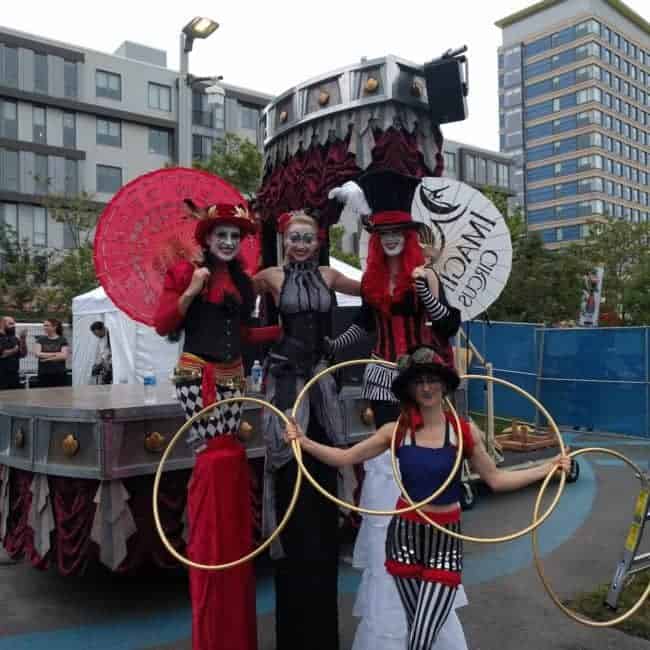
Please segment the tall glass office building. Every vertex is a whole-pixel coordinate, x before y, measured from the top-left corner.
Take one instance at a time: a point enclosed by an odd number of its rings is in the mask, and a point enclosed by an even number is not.
[[[581,239],[588,233],[589,223],[610,216],[636,222],[647,222],[649,218],[650,110],[650,24],[620,0],[545,0],[497,22],[503,37],[498,53],[500,135],[501,151],[515,155],[512,185],[526,211],[529,230],[538,232],[550,248]]]

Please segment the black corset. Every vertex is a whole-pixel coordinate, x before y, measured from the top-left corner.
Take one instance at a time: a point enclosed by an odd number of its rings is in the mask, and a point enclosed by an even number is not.
[[[199,297],[193,301],[187,313],[184,324],[185,334],[184,351],[214,362],[224,362],[235,361],[241,357],[241,341],[240,330],[242,322],[241,307],[238,302],[231,298],[219,304],[205,301]]]

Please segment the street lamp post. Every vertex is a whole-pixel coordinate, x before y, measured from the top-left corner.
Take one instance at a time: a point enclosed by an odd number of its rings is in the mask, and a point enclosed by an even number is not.
[[[191,107],[192,96],[191,91],[191,80],[189,74],[189,53],[193,47],[193,43],[196,38],[208,38],[219,26],[217,22],[205,17],[196,17],[184,26],[180,35],[180,69],[178,83],[178,99],[177,156],[179,166],[190,167],[192,162],[192,149],[191,126],[192,122]]]

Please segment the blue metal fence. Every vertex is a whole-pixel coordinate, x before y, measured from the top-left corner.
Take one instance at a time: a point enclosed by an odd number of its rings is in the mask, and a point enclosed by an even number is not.
[[[617,433],[650,437],[649,404],[649,328],[550,329],[531,324],[491,323],[465,324],[465,331],[481,354],[494,365],[494,375],[516,384],[539,398],[560,425]],[[510,390],[495,385],[495,415],[505,417],[515,417],[533,421],[536,416],[535,409],[525,400]],[[470,409],[483,411],[485,383],[476,381],[469,388]],[[483,368],[474,360],[471,367],[472,372],[483,374]]]

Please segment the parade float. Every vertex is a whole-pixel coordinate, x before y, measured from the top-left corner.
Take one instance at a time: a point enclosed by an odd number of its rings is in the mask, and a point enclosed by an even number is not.
[[[392,56],[360,62],[310,80],[283,93],[264,110],[261,126],[264,132],[265,170],[255,206],[263,225],[260,239],[249,237],[242,244],[247,271],[278,263],[277,219],[282,213],[307,207],[317,212],[323,229],[343,219],[353,220],[361,237],[361,255],[363,259],[362,214],[331,199],[329,193],[368,171],[389,170],[424,180],[414,197],[413,214],[443,247],[438,270],[452,303],[471,319],[496,298],[507,280],[510,260],[509,237],[502,217],[479,192],[455,181],[439,178],[443,172],[441,123],[465,119],[467,94],[465,60],[461,51],[422,67]],[[113,571],[128,572],[148,564],[171,566],[174,562],[157,537],[151,514],[152,481],[163,450],[183,421],[182,411],[163,375],[152,397],[146,398],[142,384],[116,384],[0,393],[0,539],[11,557],[25,556],[35,567],[55,566],[64,575],[82,572],[90,563],[99,561]],[[108,297],[127,315],[149,326],[164,273],[173,261],[192,255],[189,231],[183,224],[183,201],[190,197],[198,206],[222,199],[229,191],[218,178],[196,170],[164,169],[136,179],[120,190],[101,216],[95,243],[96,272]],[[167,536],[176,549],[184,549],[186,529],[186,485],[194,459],[190,449],[178,444],[169,460],[159,488],[160,517]],[[372,414],[359,396],[358,386],[343,386],[341,393],[348,440],[368,434],[373,429]],[[264,455],[259,408],[248,404],[241,424],[252,431],[247,453],[252,460]],[[334,323],[334,334],[346,324]]]

